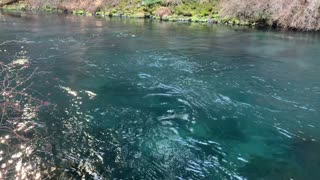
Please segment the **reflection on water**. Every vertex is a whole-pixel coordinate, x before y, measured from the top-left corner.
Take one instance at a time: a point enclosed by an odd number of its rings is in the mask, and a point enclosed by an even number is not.
[[[36,128],[45,139],[22,145],[22,150],[15,146],[14,151],[7,151],[5,146],[0,146],[0,154],[7,154],[0,161],[2,178],[10,168],[17,177],[27,173],[31,178],[98,179],[278,179],[320,179],[319,130],[320,85],[319,80],[320,65],[318,48],[320,41],[318,34],[264,31],[238,27],[230,27],[193,24],[165,23],[157,23],[146,20],[115,19],[58,15],[40,15],[21,14],[17,16],[2,14],[0,18],[0,60],[8,63],[15,59],[29,59],[31,69],[37,67],[43,74],[34,78],[33,90],[46,97],[46,107],[56,104],[56,108],[46,108],[44,112],[34,114],[30,106],[26,107],[28,112],[27,118],[37,119],[43,130]],[[4,144],[12,138],[1,128],[1,143]],[[31,139],[38,139],[36,133],[30,133]],[[28,129],[20,124],[17,128]],[[27,159],[33,159],[30,164]]]
[[[43,123],[38,117],[40,110],[44,112],[49,103],[41,100],[32,95],[32,94],[38,91],[32,90],[32,78],[38,74],[35,70],[28,73],[29,69],[29,61],[27,56],[26,58],[27,51],[21,50],[13,61],[8,64],[1,62],[0,67],[0,73],[1,81],[0,90],[1,94],[0,103],[0,126],[0,179],[39,179],[49,173],[46,173],[40,169],[41,166],[45,167],[49,167],[49,161],[45,162],[40,158],[39,154],[49,154],[47,146],[49,145],[46,140],[46,128]]]

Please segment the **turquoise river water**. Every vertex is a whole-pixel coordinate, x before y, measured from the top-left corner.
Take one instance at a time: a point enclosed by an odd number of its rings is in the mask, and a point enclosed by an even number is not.
[[[284,32],[217,25],[159,22],[137,19],[82,17],[63,15],[52,15],[12,14],[2,13],[0,17],[0,62],[8,63],[20,59],[28,60],[30,70],[37,68],[41,75],[33,77],[33,90],[40,93],[46,102],[47,108],[34,119],[37,123],[43,137],[45,148],[38,144],[20,151],[26,155],[13,154],[0,144],[0,177],[10,179],[24,174],[31,179],[194,179],[234,179],[238,180],[251,179],[288,179],[315,180],[320,178],[320,35],[315,33]],[[1,139],[10,139],[6,131],[0,132]]]

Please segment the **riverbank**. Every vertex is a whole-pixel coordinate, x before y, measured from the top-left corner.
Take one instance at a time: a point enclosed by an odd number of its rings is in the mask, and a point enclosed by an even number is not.
[[[314,0],[263,0],[259,1],[255,0],[168,0],[133,0],[129,1],[121,0],[96,0],[92,1],[78,0],[64,0],[66,1],[53,0],[49,1],[45,0],[22,0],[17,2],[14,0],[7,0],[4,2],[11,2],[6,5],[0,5],[1,9],[12,11],[41,11],[49,13],[70,13],[78,15],[91,16],[105,16],[116,17],[139,18],[148,18],[165,21],[173,21],[211,23],[235,25],[248,26],[267,26],[275,28],[287,30],[310,31],[320,31],[320,1]]]
[[[209,1],[201,3],[193,1],[183,1],[185,2],[180,4],[166,3],[166,4],[155,2],[157,1],[147,3],[144,1],[134,1],[130,2],[124,1],[114,4],[110,3],[90,5],[72,4],[31,4],[30,1],[19,1],[19,2],[3,6],[2,9],[8,11],[38,11],[50,13],[71,13],[76,15],[89,16],[106,16],[113,17],[136,18],[148,18],[157,20],[177,22],[187,22],[206,23],[227,24],[231,25],[254,26],[258,24],[254,21],[240,20],[239,18],[226,16],[221,16],[219,13],[219,8],[216,1],[212,2]]]

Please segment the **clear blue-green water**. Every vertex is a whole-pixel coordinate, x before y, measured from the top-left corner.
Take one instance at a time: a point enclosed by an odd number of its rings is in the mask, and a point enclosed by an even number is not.
[[[46,128],[47,140],[51,146],[46,153],[36,153],[43,151],[35,146],[33,158],[50,165],[52,178],[42,173],[42,178],[55,179],[73,179],[187,179],[320,179],[320,35],[315,33],[297,33],[211,25],[152,22],[148,20],[84,17],[57,15],[16,15],[0,14],[0,61],[8,63],[16,59],[27,58],[30,62],[30,69],[38,68],[42,75],[34,77],[34,89],[45,95],[45,100],[56,107],[41,114],[37,120]],[[0,164],[7,163],[0,159]],[[3,175],[6,170],[0,170]]]

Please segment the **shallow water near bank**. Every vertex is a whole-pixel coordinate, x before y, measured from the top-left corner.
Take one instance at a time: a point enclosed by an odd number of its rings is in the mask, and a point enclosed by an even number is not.
[[[43,74],[34,78],[35,89],[43,95],[50,104],[57,104],[53,112],[41,114],[38,121],[45,125],[51,146],[49,155],[41,154],[37,158],[54,162],[49,166],[54,166],[57,172],[56,177],[75,178],[100,179],[320,179],[320,130],[320,50],[320,34],[283,32],[227,26],[161,22],[133,19],[82,17],[62,15],[8,14],[0,14],[0,61],[8,63],[16,59],[27,58],[30,62],[30,68],[38,67]]]

